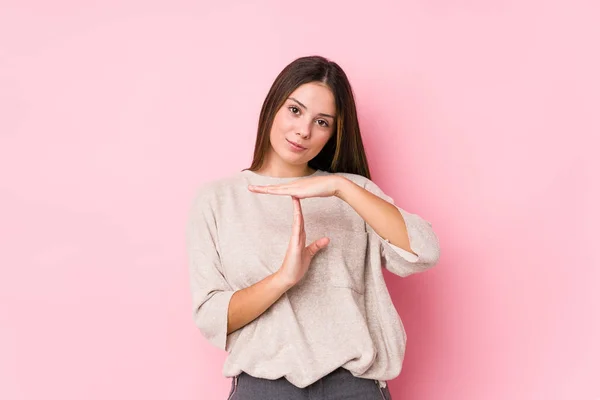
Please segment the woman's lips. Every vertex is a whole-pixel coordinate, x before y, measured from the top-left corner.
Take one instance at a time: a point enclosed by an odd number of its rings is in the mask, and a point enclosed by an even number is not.
[[[298,145],[295,143],[291,141],[286,139],[287,142],[289,143],[290,147],[293,151],[300,152],[306,150],[306,148],[302,146]]]

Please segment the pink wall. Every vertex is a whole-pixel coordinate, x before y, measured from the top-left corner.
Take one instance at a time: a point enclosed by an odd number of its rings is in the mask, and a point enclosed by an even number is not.
[[[183,235],[188,206],[197,184],[249,166],[259,107],[276,73],[296,56],[317,53],[333,58],[345,68],[354,86],[375,180],[403,207],[429,218],[441,239],[442,259],[434,270],[405,279],[385,274],[409,336],[404,372],[390,384],[394,398],[415,400],[600,399],[600,313],[598,237],[598,148],[600,92],[599,7],[594,1],[371,1],[365,4],[343,1],[255,2],[123,1],[99,2],[4,0],[0,8],[0,398],[8,400],[59,399],[225,399],[230,383],[220,376],[224,354],[210,347],[193,324]]]

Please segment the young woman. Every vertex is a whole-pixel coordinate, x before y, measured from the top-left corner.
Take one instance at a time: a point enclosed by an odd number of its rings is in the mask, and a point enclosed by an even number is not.
[[[202,334],[214,345],[229,353],[223,369],[224,375],[233,379],[229,399],[243,400],[286,399],[391,399],[386,382],[400,375],[406,340],[404,328],[389,295],[382,272],[383,267],[402,277],[431,268],[439,259],[439,243],[430,223],[418,215],[403,210],[372,181],[361,137],[352,90],[345,73],[337,64],[322,57],[301,57],[288,65],[275,80],[262,106],[252,165],[243,171],[202,185],[193,201],[187,231],[194,319]]]

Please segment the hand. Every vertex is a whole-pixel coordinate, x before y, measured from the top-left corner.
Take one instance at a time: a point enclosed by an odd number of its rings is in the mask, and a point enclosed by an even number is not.
[[[337,196],[342,178],[335,176],[318,176],[299,179],[290,183],[275,185],[271,185],[257,186],[249,185],[248,189],[255,193],[282,195],[288,195],[293,196],[299,199],[313,197],[324,197]]]
[[[294,208],[294,216],[293,220],[292,233],[283,263],[279,270],[276,273],[278,276],[287,287],[291,287],[297,284],[303,277],[307,271],[311,261],[318,251],[325,247],[329,244],[329,238],[323,237],[306,246],[306,236],[302,211],[300,201],[297,197],[292,196]]]

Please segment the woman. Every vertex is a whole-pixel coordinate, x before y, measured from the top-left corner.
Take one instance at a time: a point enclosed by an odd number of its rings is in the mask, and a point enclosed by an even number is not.
[[[223,369],[224,376],[232,378],[230,400],[286,399],[391,399],[386,382],[400,374],[406,339],[403,326],[390,298],[382,272],[382,266],[402,277],[432,267],[439,260],[439,242],[429,222],[400,208],[372,182],[362,142],[352,90],[345,74],[337,64],[319,56],[299,58],[288,65],[275,80],[262,107],[252,165],[239,173],[204,184],[193,201],[187,233],[195,323],[210,342],[229,353]]]

